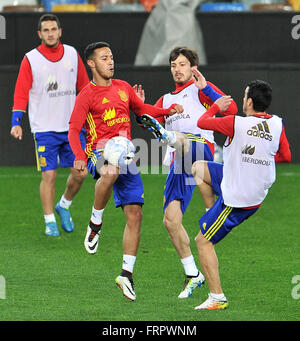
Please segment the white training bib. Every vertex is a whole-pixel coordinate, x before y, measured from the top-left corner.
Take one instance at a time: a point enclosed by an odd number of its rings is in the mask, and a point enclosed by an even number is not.
[[[177,113],[171,116],[165,116],[165,129],[172,131],[184,132],[194,134],[199,134],[210,142],[214,144],[214,136],[213,131],[201,129],[197,126],[198,119],[205,113],[207,109],[205,107],[200,101],[199,94],[199,90],[193,83],[188,86],[176,94],[170,93],[163,96],[163,108],[167,108],[176,103],[183,106],[184,110],[181,114]],[[169,166],[172,159],[173,152],[176,150],[173,148],[168,146],[164,159],[163,164]]]
[[[29,93],[29,102],[28,106],[29,118],[32,133],[39,132],[50,131],[61,132],[68,131],[70,117],[74,106],[76,95],[76,88],[78,64],[78,55],[76,50],[72,47],[67,45],[63,45],[64,49],[63,57],[59,61],[55,62],[50,61],[35,48],[26,54],[31,67],[33,79],[32,87]]]
[[[261,117],[250,116],[246,117],[235,116],[234,131],[234,135],[231,141],[227,138],[223,148],[223,156],[224,160],[223,177],[221,188],[225,205],[233,207],[249,207],[261,204],[267,194],[269,189],[275,180],[276,176],[275,162],[274,157],[279,148],[280,138],[282,130],[282,119],[274,115],[268,119]]]
[[[213,131],[201,129],[197,126],[197,122],[200,117],[205,113],[207,109],[201,103],[199,97],[199,90],[193,83],[179,92],[175,94],[170,93],[163,96],[163,108],[167,108],[175,103],[179,104],[183,106],[184,110],[181,114],[177,113],[171,116],[165,116],[165,128],[170,131],[174,131],[185,132],[195,134],[200,134],[210,142],[214,143],[214,136]]]

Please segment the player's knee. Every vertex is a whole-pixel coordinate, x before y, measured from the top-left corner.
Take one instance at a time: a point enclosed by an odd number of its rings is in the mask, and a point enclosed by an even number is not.
[[[133,226],[140,226],[142,221],[142,218],[143,216],[141,207],[138,205],[126,205],[124,209],[124,210],[128,225]]]
[[[194,177],[197,176],[201,177],[201,173],[205,173],[204,172],[200,172],[201,168],[202,170],[204,166],[204,161],[200,160],[199,160],[195,162],[194,162],[192,166],[192,174]]]
[[[77,183],[83,183],[83,182],[86,177],[88,173],[87,169],[82,170],[84,171],[78,171],[72,170],[71,172],[72,176]]]
[[[198,248],[199,249],[205,247],[207,245],[211,244],[211,242],[206,239],[203,235],[201,231],[200,231],[196,237],[195,236],[195,241]]]
[[[167,214],[165,214],[163,219],[163,223],[166,228],[170,233],[174,232],[178,230],[179,222],[171,216]]]
[[[56,180],[56,173],[57,175],[56,171],[50,170],[48,171],[43,171],[42,174],[42,180],[43,182],[48,184],[50,185],[54,185]]]
[[[110,181],[115,181],[119,174],[119,169],[116,167],[112,165],[106,165],[102,167],[101,166],[100,173],[101,177],[103,180]]]
[[[205,161],[199,160],[195,162],[194,162],[192,166],[192,174],[198,186],[199,185],[203,182],[203,181],[205,177],[205,169],[207,162]]]
[[[80,173],[80,180],[83,181],[84,181],[84,180],[87,176],[88,175],[88,171],[89,170],[85,169],[81,172]]]
[[[166,228],[168,228],[166,227],[170,224],[170,220],[168,215],[166,211],[163,218],[163,223]]]
[[[169,225],[170,225],[170,221],[166,215],[165,215],[163,219],[163,223],[166,228],[168,229]]]

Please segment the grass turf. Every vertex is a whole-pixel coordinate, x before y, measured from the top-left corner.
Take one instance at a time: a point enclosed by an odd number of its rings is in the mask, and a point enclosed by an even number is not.
[[[291,164],[277,166],[277,180],[262,206],[254,216],[237,228],[216,246],[220,264],[220,273],[224,291],[229,301],[229,308],[224,311],[195,311],[194,307],[207,299],[208,285],[196,290],[191,298],[181,301],[177,297],[182,288],[184,277],[183,269],[162,222],[162,198],[165,175],[142,175],[145,192],[145,201],[141,239],[134,275],[137,298],[135,302],[128,301],[113,281],[120,272],[122,260],[122,238],[125,220],[121,209],[115,209],[111,199],[104,213],[104,221],[100,245],[96,255],[86,254],[83,242],[93,203],[94,182],[89,175],[72,205],[71,210],[76,230],[69,234],[60,229],[61,237],[46,237],[39,195],[40,174],[32,167],[0,167],[1,194],[0,199],[1,236],[0,241],[1,258],[0,273],[5,281],[5,299],[0,299],[0,321],[296,321],[300,319],[300,299],[292,298],[292,291],[296,284],[292,284],[292,278],[300,274],[299,259],[300,249],[298,184],[300,180],[300,165]],[[190,236],[192,248],[197,264],[199,264],[194,238],[199,231],[198,220],[205,211],[199,195],[195,189],[194,197],[184,217],[184,225]],[[57,201],[63,192],[68,171],[59,168],[57,183]]]

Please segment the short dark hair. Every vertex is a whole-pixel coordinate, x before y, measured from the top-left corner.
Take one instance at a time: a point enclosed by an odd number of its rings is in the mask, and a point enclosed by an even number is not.
[[[59,19],[56,15],[52,14],[45,14],[41,16],[38,23],[38,31],[40,31],[41,30],[42,22],[47,21],[56,21],[59,29],[60,28],[61,28],[60,20]]]
[[[269,83],[266,82],[261,80],[254,80],[247,84],[248,89],[247,98],[251,98],[253,102],[253,107],[254,111],[259,112],[265,112],[268,107],[270,106],[272,99],[272,89]]]
[[[199,62],[199,58],[197,52],[187,47],[176,47],[170,52],[169,61],[170,65],[171,63],[171,62],[177,59],[180,54],[184,55],[189,61],[192,67],[193,66],[198,66]]]
[[[95,42],[90,44],[85,48],[84,52],[84,56],[86,61],[90,59],[93,55],[94,54],[94,50],[96,49],[105,47],[110,48],[110,45],[106,42]]]

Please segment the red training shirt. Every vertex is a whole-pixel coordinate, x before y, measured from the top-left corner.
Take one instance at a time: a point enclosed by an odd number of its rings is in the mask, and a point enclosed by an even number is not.
[[[92,81],[84,87],[77,97],[75,103],[69,124],[69,142],[75,156],[75,160],[81,160],[86,161],[91,151],[97,149],[103,149],[106,141],[111,138],[120,135],[131,139],[131,132],[130,109],[137,115],[140,116],[144,114],[148,114],[153,117],[158,117],[164,115],[168,115],[170,111],[176,104],[167,109],[158,108],[154,106],[144,103],[136,94],[131,85],[124,81],[113,78],[110,86],[103,86],[97,85]],[[87,133],[87,146],[83,152],[80,142],[79,135],[83,125]]]

